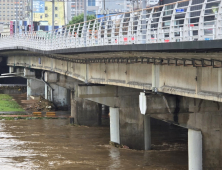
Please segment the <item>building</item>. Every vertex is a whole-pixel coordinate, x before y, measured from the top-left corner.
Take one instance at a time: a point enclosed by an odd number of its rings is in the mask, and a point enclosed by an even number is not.
[[[101,14],[118,13],[126,12],[130,11],[130,6],[128,4],[130,3],[126,1],[128,0],[119,0],[109,1],[97,0],[96,2],[96,6],[98,6],[97,14]]]
[[[12,20],[22,20],[26,18],[27,17],[27,13],[25,9],[25,8],[28,4],[27,0],[0,0],[0,22],[8,23]],[[17,19],[16,17],[17,15]]]
[[[37,7],[38,5],[44,7],[44,8],[35,10],[35,2],[34,4],[34,8],[33,21],[38,21],[36,22],[43,21],[48,22],[48,25],[51,26],[52,26],[52,2],[50,1],[38,1],[41,3],[37,3],[36,1],[37,6],[36,4]],[[55,14],[54,19],[55,21],[54,26],[60,26],[65,25],[65,5],[64,1],[55,1],[55,5],[54,14]]]
[[[68,24],[70,20],[71,21],[74,16],[77,16],[83,13],[84,13],[84,0],[70,0],[65,2],[65,14],[66,12],[65,16],[66,24]],[[97,11],[98,7],[97,6],[97,1],[99,0],[88,0],[87,7],[87,14],[90,15],[95,15]]]
[[[0,23],[0,36],[9,35],[10,35],[10,25],[8,24]]]

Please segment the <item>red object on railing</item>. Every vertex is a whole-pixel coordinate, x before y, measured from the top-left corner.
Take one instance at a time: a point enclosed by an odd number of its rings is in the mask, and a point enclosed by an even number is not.
[[[124,41],[127,41],[127,37],[126,38],[125,36]]]
[[[190,27],[194,27],[194,24],[190,24]]]
[[[134,37],[133,37],[130,39],[134,41]]]
[[[165,42],[169,42],[169,40],[165,40]]]

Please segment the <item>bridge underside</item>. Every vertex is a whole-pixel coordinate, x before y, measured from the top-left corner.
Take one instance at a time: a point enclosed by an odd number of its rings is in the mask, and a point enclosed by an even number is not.
[[[220,59],[222,55],[220,52],[202,53],[176,53],[164,52],[162,53],[158,52],[154,53],[148,52],[129,52],[97,53],[93,53],[66,55],[47,55],[22,51],[16,51],[12,52],[2,52],[1,56],[8,56],[8,66],[20,67],[24,67],[32,69],[37,69],[50,71],[65,75],[86,83],[93,83],[119,86],[147,90],[154,90],[161,92],[177,95],[196,98],[216,101],[221,102],[222,100],[221,93],[222,91],[221,86],[222,62]]]

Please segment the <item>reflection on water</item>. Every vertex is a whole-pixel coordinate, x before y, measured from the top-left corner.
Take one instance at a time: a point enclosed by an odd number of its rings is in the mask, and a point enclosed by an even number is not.
[[[162,150],[140,151],[125,149],[119,149],[108,145],[109,141],[109,127],[96,127],[74,126],[68,125],[69,121],[62,119],[53,119],[49,120],[27,120],[5,121],[0,121],[0,169],[6,170],[29,169],[59,169],[64,170],[75,169],[86,170],[90,169],[101,170],[106,169],[110,170],[129,169],[168,170],[187,170],[187,151],[169,150]]]

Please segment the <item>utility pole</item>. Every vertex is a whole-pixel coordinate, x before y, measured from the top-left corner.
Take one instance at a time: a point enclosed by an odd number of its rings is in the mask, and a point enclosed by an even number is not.
[[[55,0],[52,0],[52,30],[54,30],[54,21],[55,13],[54,15],[55,5]]]
[[[147,0],[142,0],[142,9],[145,9],[146,8]]]
[[[16,0],[16,16],[15,29],[15,34],[17,34],[17,30],[18,16],[18,6],[17,8],[18,4],[18,0]]]
[[[75,0],[75,14],[77,17],[77,0]]]
[[[31,0],[31,34],[33,31],[33,0]]]
[[[104,16],[106,16],[105,7],[105,0],[103,0],[103,4],[104,12],[103,10]]]
[[[86,28],[87,14],[87,0],[84,0],[84,44],[86,47]]]
[[[87,20],[87,0],[84,0],[84,22],[88,21]]]

